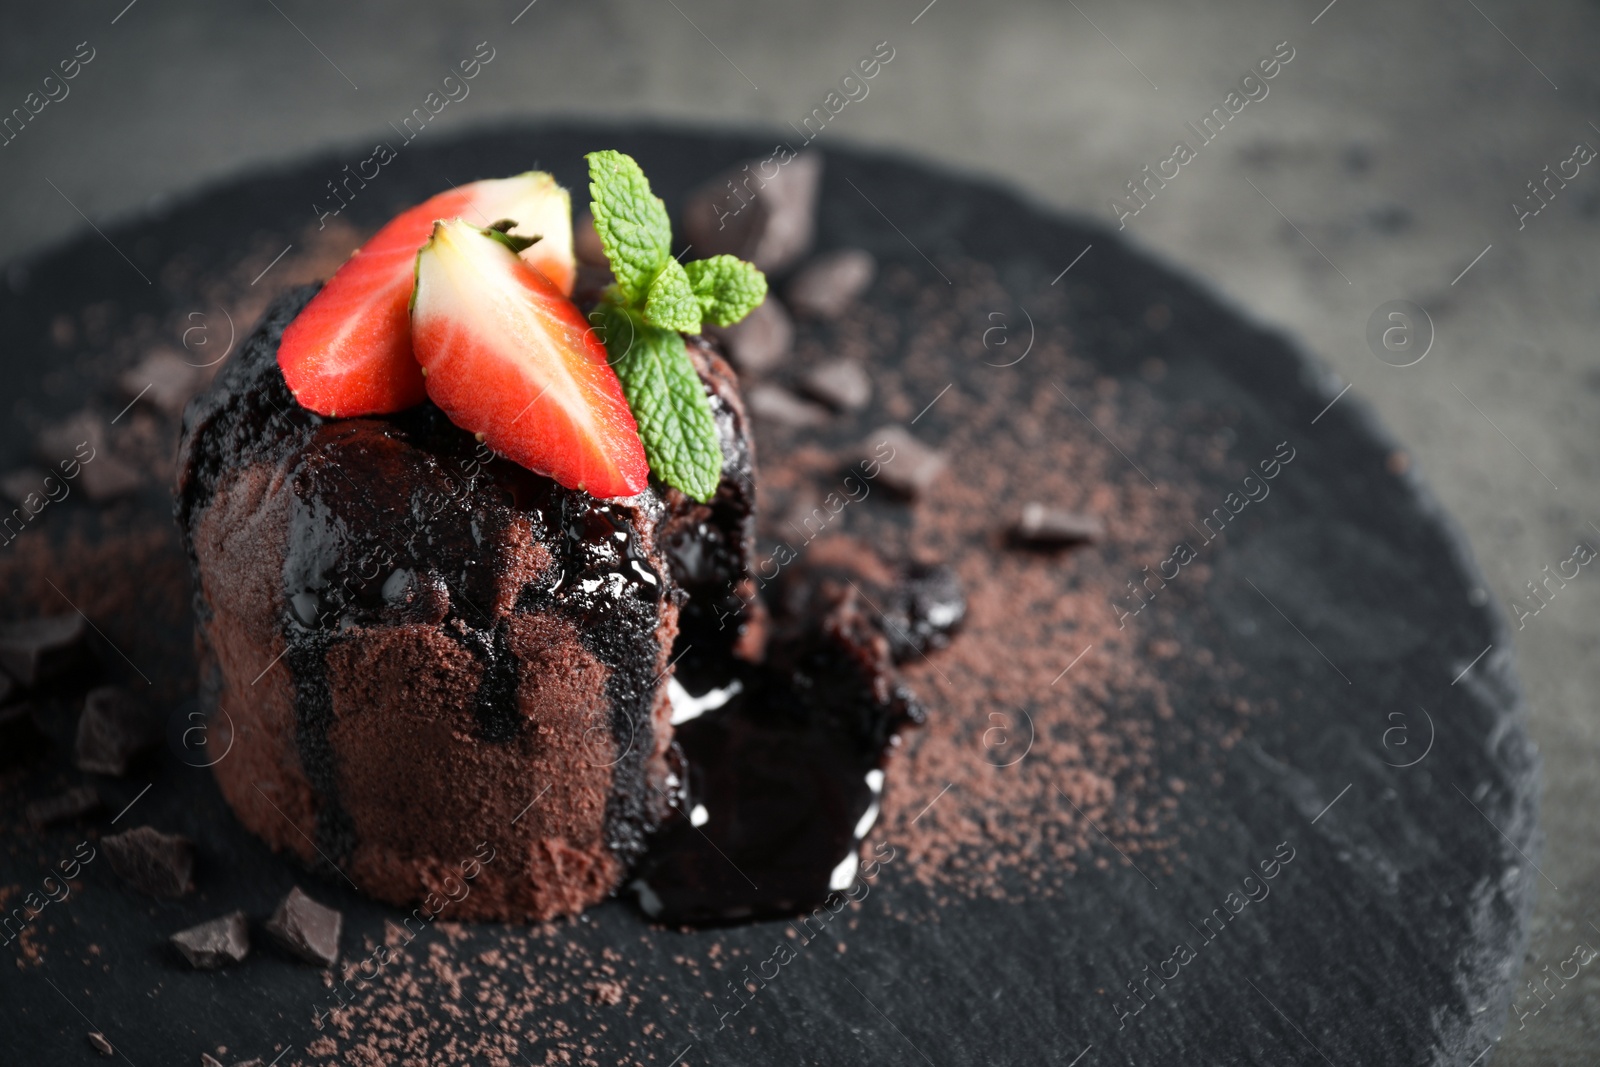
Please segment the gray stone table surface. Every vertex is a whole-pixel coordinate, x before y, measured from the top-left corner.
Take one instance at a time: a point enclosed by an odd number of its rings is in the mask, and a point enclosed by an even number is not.
[[[1527,976],[1570,955],[1574,941],[1600,938],[1600,852],[1595,849],[1599,577],[1586,569],[1533,615],[1526,585],[1600,536],[1595,425],[1600,422],[1600,301],[1593,264],[1600,219],[1600,172],[1575,145],[1600,146],[1600,6],[1580,1],[1426,0],[1404,6],[1361,0],[1240,1],[1223,4],[933,0],[763,4],[717,0],[310,3],[305,0],[111,0],[2,6],[0,114],[47,89],[58,97],[0,149],[0,261],[219,179],[317,151],[356,148],[401,122],[482,41],[496,57],[423,136],[443,136],[512,117],[582,116],[773,128],[800,123],[880,41],[894,49],[892,62],[827,124],[816,142],[886,147],[1013,184],[1045,204],[1115,223],[1130,181],[1166,172],[1179,139],[1199,148],[1166,184],[1146,183],[1147,203],[1122,219],[1127,237],[1206,281],[1253,318],[1290,330],[1379,411],[1464,529],[1512,626],[1535,739],[1544,755],[1544,850]],[[1585,1062],[1600,1028],[1600,980],[1592,970],[1554,995],[1538,1016],[1508,1020],[1495,1063]],[[1434,331],[1425,359],[1374,356],[1367,322],[1392,299],[1425,307]],[[1208,144],[1190,131],[1273,51],[1291,56]],[[43,79],[73,55],[92,56],[64,88]],[[1061,249],[1062,268],[1081,250]]]

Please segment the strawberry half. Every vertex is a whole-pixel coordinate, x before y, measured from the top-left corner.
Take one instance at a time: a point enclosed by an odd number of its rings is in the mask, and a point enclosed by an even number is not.
[[[417,251],[429,238],[436,219],[460,216],[481,220],[482,226],[501,219],[515,219],[517,234],[542,237],[522,254],[563,292],[570,292],[574,275],[569,195],[544,172],[529,172],[515,177],[475,182],[438,195],[394,218],[345,263],[285,330],[279,349],[279,363],[289,388],[304,407],[332,417],[394,412],[420,403],[425,394],[422,374],[413,355],[408,314]]]
[[[426,393],[456,425],[478,434],[491,449],[521,465],[600,498],[628,497],[646,488],[649,470],[637,426],[604,348],[576,306],[542,274],[517,257],[505,237],[454,218],[438,222],[416,259],[416,283],[411,312],[413,346],[426,378]]]

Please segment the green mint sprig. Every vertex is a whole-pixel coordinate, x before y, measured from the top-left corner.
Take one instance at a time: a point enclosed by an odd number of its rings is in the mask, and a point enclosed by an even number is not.
[[[615,278],[594,315],[603,332],[610,359],[636,420],[650,466],[661,480],[699,501],[710,501],[720,481],[723,455],[706,390],[688,356],[682,334],[700,332],[705,321],[724,327],[739,321],[765,299],[768,283],[756,267],[727,254],[682,264],[671,253],[670,225],[664,203],[654,195],[639,165],[626,154],[609,150],[588,154],[593,221]]]

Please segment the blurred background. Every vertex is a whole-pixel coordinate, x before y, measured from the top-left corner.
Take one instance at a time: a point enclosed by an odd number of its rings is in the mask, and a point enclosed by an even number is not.
[[[1527,977],[1600,934],[1600,860],[1595,825],[1600,572],[1587,569],[1518,630],[1513,606],[1581,541],[1600,547],[1596,426],[1600,426],[1600,296],[1594,285],[1600,202],[1599,8],[1578,0],[1532,4],[1479,0],[1118,3],[1114,0],[886,0],[781,4],[710,0],[313,3],[308,0],[99,0],[93,3],[6,4],[0,50],[0,115],[37,93],[58,95],[0,145],[0,261],[13,262],[58,239],[142,213],[205,185],[327,151],[360,160],[482,43],[495,58],[420,136],[442,140],[513,117],[589,117],[783,132],[822,104],[844,75],[886,41],[894,57],[816,141],[893,150],[1016,186],[1043,204],[1094,219],[1205,282],[1250,317],[1286,330],[1323,359],[1332,375],[1374,404],[1468,536],[1514,633],[1532,733],[1544,757],[1544,848]],[[1584,1061],[1600,1031],[1600,977],[1588,972],[1549,1004],[1534,1027],[1510,1018],[1493,1061],[1517,1065]],[[1146,165],[1154,169],[1262,58],[1292,56],[1245,108],[1134,216],[1111,205]],[[1400,350],[1368,339],[1375,312],[1397,299],[1419,306],[1400,321]],[[82,65],[65,90],[42,80],[75,57]]]

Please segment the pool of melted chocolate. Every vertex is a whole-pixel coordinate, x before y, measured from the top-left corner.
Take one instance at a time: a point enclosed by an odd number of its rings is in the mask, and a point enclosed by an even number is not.
[[[759,664],[726,656],[718,674],[704,663],[672,682],[674,747],[682,756],[671,817],[654,833],[632,884],[644,913],[654,920],[689,927],[800,915],[853,885],[861,844],[880,813],[886,763],[900,740],[900,730],[925,721],[924,707],[895,674],[894,663],[946,642],[966,612],[955,574],[940,565],[912,564],[885,589],[865,575],[829,567],[805,568],[781,588],[772,640]]]

